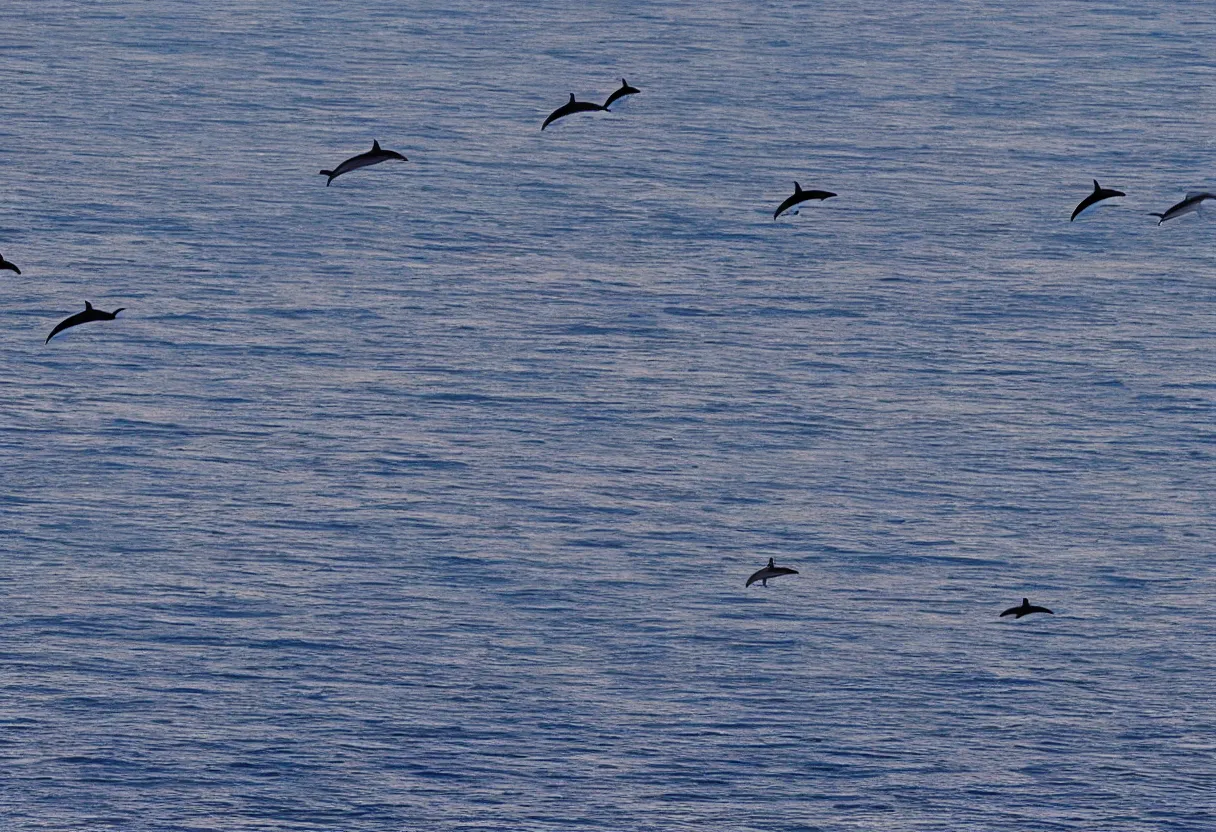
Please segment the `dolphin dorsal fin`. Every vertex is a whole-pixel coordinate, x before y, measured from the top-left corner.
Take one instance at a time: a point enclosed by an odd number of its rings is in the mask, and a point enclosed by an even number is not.
[[[93,309],[93,308],[90,302],[86,300],[85,305],[86,311],[89,311]]]
[[[1094,192],[1098,192],[1100,189],[1100,187],[1098,182],[1095,178],[1093,181],[1094,185]]]
[[[570,93],[570,98],[568,103],[572,104],[575,103],[575,97],[574,93]]]
[[[803,190],[802,189],[797,181],[794,182],[795,186],[795,193],[799,193]]]
[[[774,568],[775,566],[775,559],[771,557],[770,558],[768,564],[769,569],[770,568]]]
[[[622,85],[623,87],[627,87],[628,86],[627,82],[625,78],[622,78]]]
[[[1029,606],[1029,599],[1024,597],[1023,600],[1022,605],[1025,606]]]
[[[378,143],[378,139],[373,141],[373,146],[372,150],[375,151],[380,151],[380,147]]]

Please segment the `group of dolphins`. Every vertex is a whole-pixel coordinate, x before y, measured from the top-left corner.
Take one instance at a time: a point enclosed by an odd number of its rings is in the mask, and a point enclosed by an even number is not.
[[[767,587],[767,580],[784,575],[795,575],[799,574],[797,570],[786,567],[779,567],[775,565],[775,559],[770,557],[767,565],[752,574],[745,583],[745,588],[749,587],[758,580],[763,586]],[[1038,613],[1055,614],[1045,607],[1030,604],[1028,598],[1023,598],[1021,605],[1009,608],[1000,613],[999,617],[1012,615],[1017,619],[1029,614]]]
[[[1216,194],[1209,192],[1201,192],[1197,191],[1187,193],[1184,199],[1172,206],[1163,213],[1149,213],[1159,219],[1158,226],[1166,221],[1189,213],[1198,211],[1204,201],[1210,199],[1216,199]],[[1097,203],[1110,198],[1126,196],[1124,192],[1107,188],[1102,188],[1095,178],[1093,191],[1088,195],[1077,205],[1070,218],[1070,222],[1087,209]]]
[[[542,132],[551,123],[572,114],[580,112],[609,111],[609,107],[618,99],[627,95],[637,94],[641,91],[629,85],[626,79],[622,78],[622,86],[611,93],[603,105],[587,102],[577,102],[574,93],[571,93],[568,102],[555,110],[547,117],[541,127]]]
[[[624,96],[638,94],[640,90],[628,84],[627,80],[622,78],[622,85],[610,94],[603,104],[577,101],[573,92],[567,102],[550,113],[541,126],[542,131],[555,121],[580,112],[608,111],[611,105]],[[409,161],[404,155],[396,151],[382,149],[377,139],[370,150],[347,159],[331,170],[321,170],[319,174],[327,177],[327,187],[338,177],[354,170],[392,160]],[[68,328],[93,321],[114,320],[123,307],[110,312],[96,309],[87,300],[84,310],[65,319],[55,326],[44,343],[48,343],[58,333]],[[1159,218],[1158,224],[1198,210],[1204,201],[1216,198],[1216,192],[1188,192],[1185,198],[1162,213],[1150,214]],[[834,192],[811,189],[805,191],[796,180],[794,193],[783,200],[774,213],[774,220],[801,203],[812,200],[824,200],[837,196]],[[1094,179],[1094,190],[1077,205],[1070,218],[1070,222],[1087,209],[1106,199],[1125,196],[1124,192],[1102,187]],[[21,275],[20,268],[0,256],[0,269],[9,269]]]
[[[556,109],[545,119],[541,127],[542,131],[555,121],[580,112],[609,111],[609,107],[620,98],[641,92],[622,78],[622,86],[611,93],[603,104],[577,101],[574,94],[570,94],[569,101]],[[339,176],[361,168],[392,160],[409,161],[404,155],[395,151],[382,149],[377,139],[369,151],[350,157],[331,170],[321,170],[320,174],[327,177],[327,187]],[[96,309],[86,300],[84,310],[65,319],[56,325],[46,339],[45,344],[63,330],[92,321],[114,320],[123,307],[110,312]],[[1216,194],[1209,192],[1189,192],[1185,198],[1162,213],[1150,214],[1159,218],[1158,224],[1198,210],[1205,200],[1216,199]],[[806,201],[830,199],[838,194],[823,190],[804,190],[796,180],[794,193],[782,201],[774,213],[774,218]],[[1127,196],[1124,192],[1102,187],[1094,180],[1094,190],[1077,205],[1070,218],[1070,222],[1087,209],[1106,199]],[[751,575],[745,583],[745,588],[758,581],[766,588],[768,580],[779,576],[800,574],[792,568],[776,566],[774,558],[770,558],[767,565]],[[1054,614],[1048,608],[1030,604],[1026,597],[1020,606],[1011,607],[999,614],[1001,618],[1012,614],[1017,619],[1033,613]],[[0,267],[21,274],[20,268],[0,255]]]

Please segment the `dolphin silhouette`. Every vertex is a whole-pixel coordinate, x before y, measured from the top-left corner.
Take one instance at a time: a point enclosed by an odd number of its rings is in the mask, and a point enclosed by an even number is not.
[[[1093,180],[1094,186],[1094,190],[1084,199],[1078,204],[1071,216],[1070,222],[1074,220],[1080,214],[1088,208],[1098,202],[1109,198],[1125,196],[1124,192],[1111,189],[1104,189],[1100,187],[1097,179]]]
[[[797,181],[795,181],[795,192],[783,201],[774,214],[774,220],[782,213],[788,209],[804,201],[813,199],[822,200],[837,196],[835,193],[819,190],[803,190]]]
[[[1159,218],[1159,225],[1169,220],[1185,214],[1198,211],[1203,201],[1210,199],[1216,199],[1216,194],[1209,192],[1189,192],[1184,199],[1172,206],[1163,213],[1151,213],[1150,215]]]
[[[86,301],[84,311],[75,314],[58,323],[47,337],[44,344],[48,343],[55,335],[64,330],[78,325],[94,321],[114,320],[119,312],[124,311],[125,308],[119,308],[111,312],[94,309],[90,302]]]
[[[372,149],[366,152],[352,157],[344,161],[334,170],[321,170],[319,174],[328,176],[327,187],[337,177],[354,170],[390,160],[409,161],[402,154],[389,150],[382,150],[377,141],[374,140]]]
[[[640,90],[629,85],[626,80],[622,77],[622,86],[616,90],[612,92],[603,105],[605,111],[617,100],[625,96],[640,93]]]
[[[762,568],[751,575],[747,580],[745,584],[745,589],[757,581],[761,581],[763,586],[767,586],[767,580],[781,575],[798,574],[797,570],[785,567],[776,567],[773,558],[770,558],[766,567]]]
[[[15,264],[9,261],[5,260],[2,254],[0,254],[0,269],[6,269],[11,270],[20,275],[21,271]]]
[[[1010,615],[1014,615],[1016,620],[1024,616],[1035,613],[1039,613],[1054,614],[1051,610],[1041,606],[1031,605],[1027,598],[1023,598],[1022,605],[1009,608],[1002,612],[999,617],[1004,617]]]
[[[573,93],[571,93],[569,101],[565,104],[555,110],[547,117],[542,126],[542,131],[551,123],[566,116],[579,112],[594,111],[606,111],[608,106],[585,102],[577,102]]]

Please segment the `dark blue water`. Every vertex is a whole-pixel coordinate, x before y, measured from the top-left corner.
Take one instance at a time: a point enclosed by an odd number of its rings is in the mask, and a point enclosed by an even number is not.
[[[1216,810],[1214,668],[1216,263],[1212,221],[1200,213],[1157,226],[1154,217],[1192,190],[1215,189],[1211,81],[1216,20],[1208,3],[842,3],[489,4],[157,3],[16,2],[1,10],[0,251],[25,273],[1,272],[0,387],[0,827],[15,830],[1186,830],[1212,829]],[[624,77],[643,91],[607,112],[539,125],[569,95],[601,101]],[[326,182],[319,174],[375,140],[409,157]],[[840,195],[772,220],[795,181]],[[86,301],[122,315],[43,339]],[[1067,221],[1095,179],[1128,195]],[[771,556],[801,574],[744,590],[744,580]],[[998,619],[1025,595],[1055,615]]]

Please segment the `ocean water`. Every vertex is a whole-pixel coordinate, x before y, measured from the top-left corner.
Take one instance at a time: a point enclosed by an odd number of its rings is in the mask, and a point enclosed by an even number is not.
[[[1208,2],[618,2],[570,3],[70,2],[15,0],[0,10],[0,251],[25,273],[0,272],[0,830],[83,830],[1186,830],[1216,828],[1216,560],[1216,221],[1200,213],[1159,225],[1153,217],[1193,190],[1216,189],[1216,9]],[[539,125],[569,95],[602,101],[625,77],[642,92],[601,113]],[[409,158],[326,181],[317,175],[375,140]],[[86,300],[122,315],[42,340]],[[840,194],[773,221],[794,182]],[[1128,195],[1067,221],[1095,179]],[[771,556],[801,574],[744,590],[744,580]],[[1056,613],[1014,621],[997,614],[1026,596]]]

